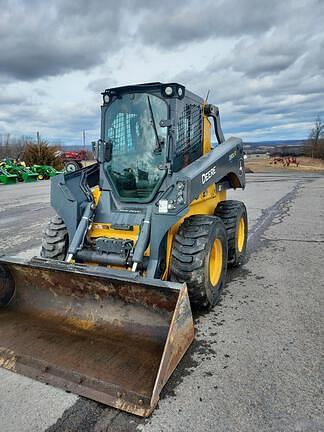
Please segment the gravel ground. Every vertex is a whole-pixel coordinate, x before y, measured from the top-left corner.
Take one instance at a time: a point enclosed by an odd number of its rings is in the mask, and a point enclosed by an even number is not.
[[[275,431],[315,432],[324,430],[320,361],[322,342],[320,306],[323,296],[324,265],[324,176],[290,173],[249,174],[246,191],[231,192],[229,197],[245,201],[248,207],[250,231],[247,263],[242,268],[229,271],[227,287],[221,302],[211,313],[195,315],[196,339],[163,391],[159,405],[151,417],[144,420],[0,369],[0,432],[62,431],[66,432],[145,431],[156,432],[181,431]],[[2,253],[30,256],[38,253],[42,229],[52,212],[48,203],[49,182],[0,187],[0,249]]]

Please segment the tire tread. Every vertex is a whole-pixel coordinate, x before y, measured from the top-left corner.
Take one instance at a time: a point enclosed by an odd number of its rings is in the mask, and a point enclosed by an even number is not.
[[[43,233],[41,252],[41,257],[59,260],[64,260],[66,255],[68,244],[68,234],[66,226],[64,223],[63,219],[56,215],[50,219]]]
[[[174,238],[171,263],[170,269],[171,279],[180,282],[186,282],[191,303],[195,308],[207,308],[210,304],[205,289],[205,269],[206,249],[208,244],[211,226],[217,221],[222,223],[221,219],[217,216],[199,215],[195,215],[186,219],[181,226],[178,233]]]

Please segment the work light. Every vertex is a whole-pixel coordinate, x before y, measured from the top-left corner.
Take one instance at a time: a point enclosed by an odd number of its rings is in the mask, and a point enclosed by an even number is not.
[[[167,86],[165,89],[165,94],[168,96],[172,96],[173,92],[173,88],[171,86]]]

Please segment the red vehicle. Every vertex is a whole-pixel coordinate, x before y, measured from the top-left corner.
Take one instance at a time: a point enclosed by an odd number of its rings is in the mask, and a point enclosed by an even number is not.
[[[82,161],[86,160],[86,152],[85,150],[82,150],[78,151],[66,151],[61,153],[61,157],[63,158],[65,169],[66,172],[70,172],[75,171],[82,168],[82,166],[83,168]]]

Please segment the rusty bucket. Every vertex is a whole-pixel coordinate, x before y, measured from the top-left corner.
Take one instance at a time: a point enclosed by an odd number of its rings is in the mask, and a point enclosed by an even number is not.
[[[158,402],[160,392],[188,348],[194,337],[193,321],[186,286],[157,280],[149,280],[134,273],[43,259],[22,260],[17,258],[0,257],[0,366],[5,368],[128,412],[141,416],[149,416]]]

